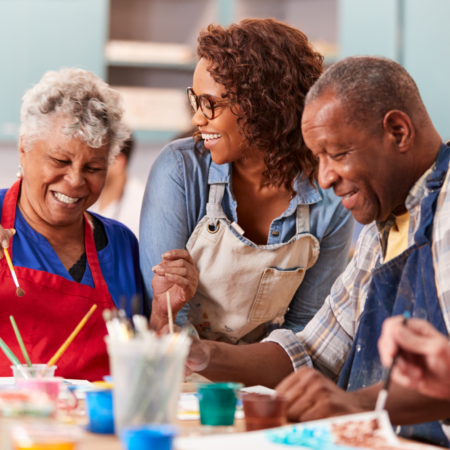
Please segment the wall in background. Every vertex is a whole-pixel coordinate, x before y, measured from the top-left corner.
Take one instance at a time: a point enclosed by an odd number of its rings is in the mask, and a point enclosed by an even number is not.
[[[450,17],[450,2],[446,0],[339,0],[339,14],[341,53],[342,57],[354,55],[380,55],[395,60],[404,66],[415,80],[433,122],[444,140],[450,139],[450,116],[448,112],[450,101],[450,34],[448,30],[448,17]]]
[[[105,77],[104,44],[107,36],[108,0],[74,0],[66,1],[44,0],[0,0],[0,59],[2,66],[0,77],[0,141],[16,141],[20,122],[20,109],[21,99],[25,91],[38,82],[44,73],[49,70],[57,70],[63,67],[79,67],[92,71],[102,77]]]

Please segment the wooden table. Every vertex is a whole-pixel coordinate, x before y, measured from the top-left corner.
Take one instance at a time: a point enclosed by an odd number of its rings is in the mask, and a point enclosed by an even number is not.
[[[102,435],[90,433],[87,433],[83,439],[81,448],[84,450],[124,450],[118,438],[114,435]],[[191,420],[189,421],[179,421],[178,425],[180,429],[180,435],[183,436],[204,435],[208,434],[206,427],[201,427],[200,420]],[[246,432],[244,419],[236,419],[233,427],[215,427],[211,430],[214,434],[225,433],[237,433]],[[183,386],[182,391],[186,393],[196,391],[195,387],[195,383],[184,383]],[[427,450],[434,448],[438,449],[443,447],[426,446]],[[413,442],[402,438],[398,438],[402,442]]]
[[[90,433],[87,433],[82,441],[82,446],[80,447],[84,450],[124,450],[118,438],[113,435],[102,435]],[[182,436],[191,435],[201,432],[200,423],[198,420],[192,420],[190,421],[179,421],[179,425]],[[226,427],[228,432],[245,432],[245,426],[244,419],[235,420],[235,425],[232,427]]]

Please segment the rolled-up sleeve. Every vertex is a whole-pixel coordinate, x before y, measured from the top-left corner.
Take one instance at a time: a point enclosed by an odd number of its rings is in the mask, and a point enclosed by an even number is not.
[[[302,331],[295,334],[290,330],[275,330],[262,342],[273,342],[278,344],[284,349],[291,359],[295,371],[304,366],[314,367],[330,378],[336,380],[340,374],[350,351],[367,296],[371,279],[371,272],[375,263],[375,256],[379,250],[376,230],[369,226],[364,229],[359,238],[354,257],[342,275],[337,279],[323,305],[313,318]]]

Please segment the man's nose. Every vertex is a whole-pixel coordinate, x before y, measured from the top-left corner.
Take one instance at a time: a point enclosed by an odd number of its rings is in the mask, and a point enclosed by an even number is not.
[[[321,159],[319,163],[318,179],[320,187],[323,189],[328,189],[332,188],[334,184],[338,181],[339,177],[338,173],[334,169],[331,163],[327,161]]]

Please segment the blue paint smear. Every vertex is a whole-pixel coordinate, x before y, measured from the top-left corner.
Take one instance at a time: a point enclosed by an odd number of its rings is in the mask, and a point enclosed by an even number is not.
[[[274,443],[300,447],[316,450],[354,450],[357,448],[337,445],[333,443],[333,438],[332,434],[327,426],[318,426],[312,427],[296,426],[294,427],[286,427],[276,430],[271,430],[265,433],[268,440]]]

